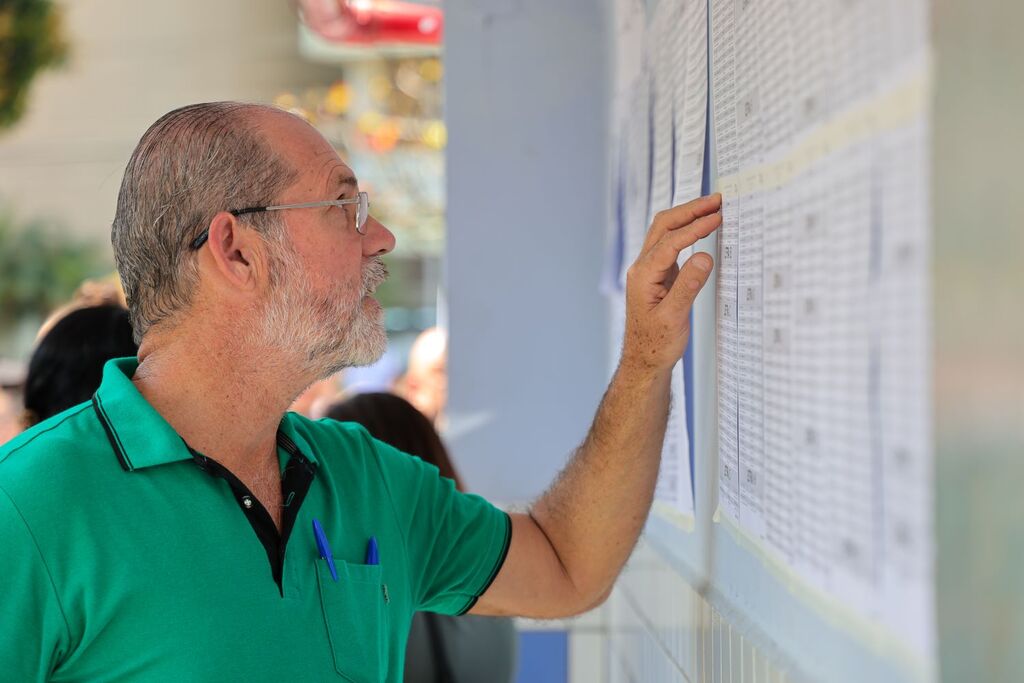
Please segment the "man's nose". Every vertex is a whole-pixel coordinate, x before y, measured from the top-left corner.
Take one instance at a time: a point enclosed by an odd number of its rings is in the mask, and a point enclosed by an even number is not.
[[[386,227],[370,215],[367,219],[366,232],[363,238],[363,252],[364,256],[379,256],[390,252],[394,249],[396,242],[394,234]]]

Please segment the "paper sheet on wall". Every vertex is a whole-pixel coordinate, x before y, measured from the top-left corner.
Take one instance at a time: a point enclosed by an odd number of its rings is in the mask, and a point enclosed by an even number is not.
[[[928,26],[925,0],[822,3],[810,0],[711,0],[713,110],[724,223],[719,236],[718,341],[719,407],[719,511],[809,586],[854,615],[895,635],[910,650],[930,660],[934,652],[931,500],[932,462],[929,404]]]
[[[639,144],[642,131],[632,128],[636,82],[642,69],[647,16],[644,0],[616,0],[614,7],[615,55],[612,104],[611,109],[612,133],[609,153],[611,173],[609,187],[611,224],[607,242],[607,253],[601,288],[606,295],[619,295],[624,289],[624,273],[629,264],[629,243],[636,240],[635,236],[627,234],[635,209],[633,192],[638,192],[636,174],[643,160],[630,153]]]
[[[655,73],[656,111],[654,140],[661,155],[657,156],[652,189],[651,219],[656,212],[691,200],[700,195],[706,126],[707,84],[707,0],[694,0],[680,3],[661,2],[652,23],[658,30],[654,43],[660,48]],[[694,509],[690,440],[687,426],[686,379],[681,359],[672,370],[673,399],[662,457],[662,465],[655,495],[657,501],[682,514],[692,516]],[[692,248],[680,253],[680,264],[692,255]]]
[[[684,2],[658,2],[649,16],[647,4],[630,0],[616,2],[617,48],[615,98],[613,114],[620,143],[614,153],[618,155],[611,186],[623,191],[612,213],[622,237],[620,287],[624,286],[626,270],[640,254],[649,225],[657,212],[697,197],[700,193],[706,124],[707,70],[706,0],[688,0]],[[684,373],[682,360],[672,370],[672,404],[667,427],[660,474],[655,495],[660,508],[691,519],[694,512],[690,441],[687,429]],[[679,262],[689,257],[691,250],[685,250]]]
[[[673,72],[676,76],[675,99],[673,107],[674,157],[673,184],[671,205],[679,205],[700,196],[703,177],[703,165],[707,121],[708,69],[707,54],[707,0],[689,0],[682,3],[678,16],[678,28],[670,39],[675,48],[673,52],[674,61]]]

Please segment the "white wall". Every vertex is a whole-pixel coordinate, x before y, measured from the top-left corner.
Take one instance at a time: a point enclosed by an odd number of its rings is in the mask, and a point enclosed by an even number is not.
[[[606,306],[598,289],[605,242],[607,193],[606,157],[609,50],[607,2],[522,0],[452,0],[446,3],[446,116],[449,133],[447,178],[448,188],[447,290],[450,332],[450,442],[459,467],[472,489],[496,501],[523,501],[540,493],[584,436],[608,378]]]

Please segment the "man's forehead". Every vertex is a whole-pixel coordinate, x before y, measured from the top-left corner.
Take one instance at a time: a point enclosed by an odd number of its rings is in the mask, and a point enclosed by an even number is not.
[[[358,181],[353,171],[334,153],[330,158],[324,158],[309,160],[298,167],[300,177],[296,184],[305,186],[318,193],[325,193],[326,198],[332,198],[347,190],[354,190],[358,188]]]
[[[357,186],[358,182],[351,168],[343,162],[332,145],[309,123],[293,114],[282,112],[285,116],[265,121],[267,135],[279,152],[286,155],[307,182],[331,191],[341,189],[345,186]]]

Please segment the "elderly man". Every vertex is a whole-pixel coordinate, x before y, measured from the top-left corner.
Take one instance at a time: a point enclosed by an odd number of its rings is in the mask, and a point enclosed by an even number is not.
[[[380,307],[371,295],[387,274],[379,258],[394,248],[394,236],[370,215],[354,174],[320,135],[301,119],[270,108],[232,103],[185,106],[162,117],[145,133],[127,165],[111,233],[139,345],[138,357],[110,361],[93,399],[44,422],[0,449],[0,670],[5,679],[22,681],[241,680],[400,680],[405,637],[414,611],[559,617],[583,612],[604,600],[638,537],[651,503],[669,405],[670,370],[688,342],[688,310],[713,266],[709,256],[699,253],[677,269],[678,253],[720,225],[720,197],[702,198],[657,215],[628,278],[626,331],[620,365],[598,409],[593,426],[564,472],[528,513],[508,515],[478,497],[458,493],[430,467],[373,440],[357,425],[307,419],[285,411],[305,386],[342,368],[374,362],[386,346]]]

